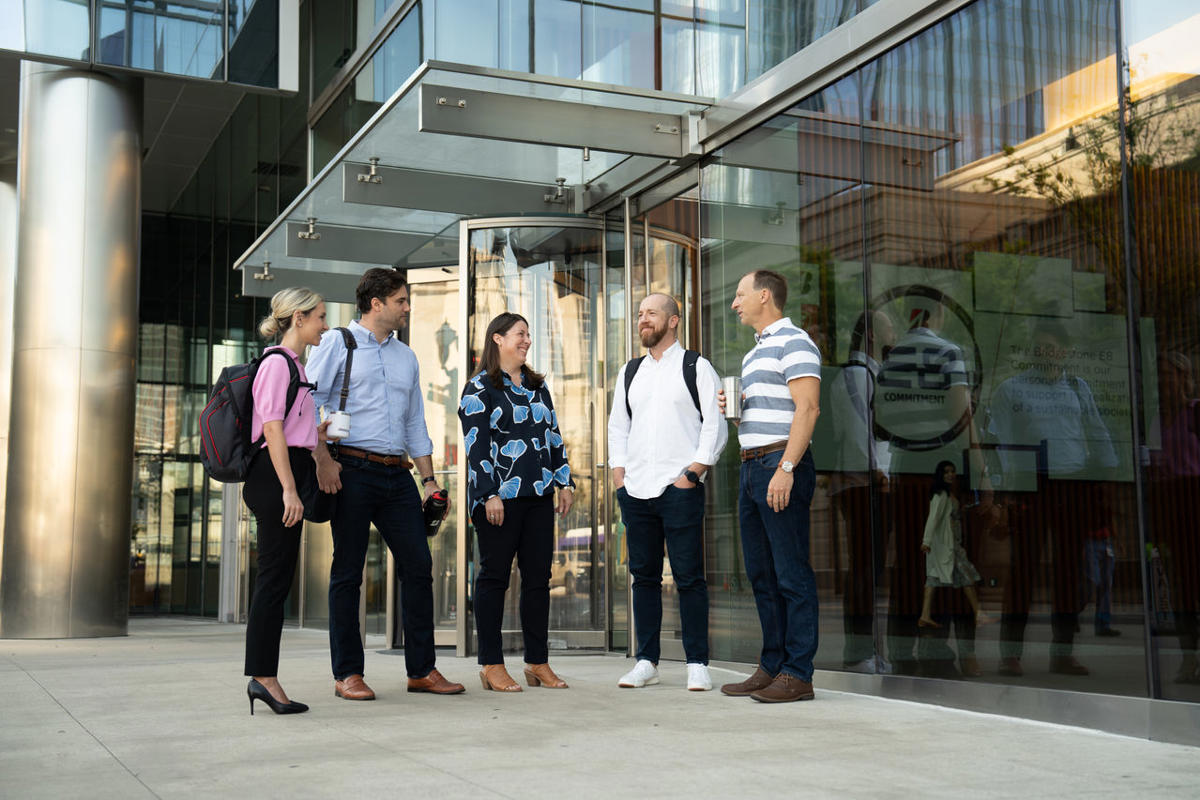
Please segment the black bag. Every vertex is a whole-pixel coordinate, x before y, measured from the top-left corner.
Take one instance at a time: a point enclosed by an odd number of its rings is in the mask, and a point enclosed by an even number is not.
[[[321,491],[314,470],[311,476],[311,480],[307,481],[299,493],[304,507],[303,515],[305,520],[316,523],[329,522],[336,512],[338,493],[331,494]]]
[[[336,512],[338,493],[328,493],[321,491],[314,471],[311,481],[301,489],[300,494],[304,507],[304,519],[316,523],[330,522]],[[340,396],[339,410],[344,411],[348,397],[351,371],[354,351],[357,345],[356,340],[346,327],[338,327],[347,350],[343,381]],[[318,442],[318,447],[324,446],[324,442]]]
[[[265,359],[276,354],[285,358],[289,366],[290,380],[287,392],[285,416],[290,412],[302,385],[313,389],[312,384],[302,384],[295,364],[290,356],[281,350],[269,350],[248,362],[223,368],[210,394],[209,399],[199,417],[201,462],[208,476],[222,482],[240,482],[245,480],[252,461],[265,439],[261,436],[255,441],[250,440],[253,408],[252,386],[258,370]]]

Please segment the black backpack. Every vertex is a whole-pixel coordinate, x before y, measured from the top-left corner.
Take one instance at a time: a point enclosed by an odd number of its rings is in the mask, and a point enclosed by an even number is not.
[[[316,389],[314,385],[300,381],[299,372],[292,358],[281,350],[269,350],[248,362],[223,368],[211,391],[209,399],[200,416],[200,457],[202,465],[209,476],[221,482],[240,482],[245,480],[254,457],[258,452],[265,437],[260,436],[255,442],[250,440],[253,408],[252,386],[258,370],[267,357],[278,354],[286,359],[289,367],[290,379],[286,400],[285,418],[290,411],[301,388]]]
[[[685,350],[682,369],[685,382],[697,411],[703,416],[697,385],[697,363],[701,353],[694,350]],[[632,359],[626,364],[624,377],[625,395],[625,401],[628,415],[632,420],[632,412],[629,400],[629,391],[635,375],[646,355]]]

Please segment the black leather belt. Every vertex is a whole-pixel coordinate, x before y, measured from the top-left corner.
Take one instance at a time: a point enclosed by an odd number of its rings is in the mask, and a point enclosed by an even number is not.
[[[757,448],[741,449],[741,461],[744,462],[760,458],[771,453],[785,450],[788,442],[785,440],[776,443]]]
[[[388,455],[375,453],[357,448],[345,446],[336,446],[335,457],[342,455],[361,459],[386,466],[392,466],[407,470],[412,470],[413,462],[403,455]]]

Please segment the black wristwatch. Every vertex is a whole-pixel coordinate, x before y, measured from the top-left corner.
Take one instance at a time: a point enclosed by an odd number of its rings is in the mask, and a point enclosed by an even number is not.
[[[694,471],[688,469],[682,474],[685,478],[695,485],[699,485],[700,481],[699,475]]]
[[[436,483],[437,481],[436,477],[433,475],[422,477],[421,482],[423,485],[427,485],[431,483]]]

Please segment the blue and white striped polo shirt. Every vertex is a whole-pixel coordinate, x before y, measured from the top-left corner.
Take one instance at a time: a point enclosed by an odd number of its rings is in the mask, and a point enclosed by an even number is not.
[[[790,318],[784,317],[766,327],[756,338],[757,344],[742,360],[742,386],[745,399],[739,429],[739,444],[742,449],[756,448],[787,440],[795,413],[795,406],[788,387],[790,381],[805,377],[820,378],[821,353],[807,333],[792,324]]]

